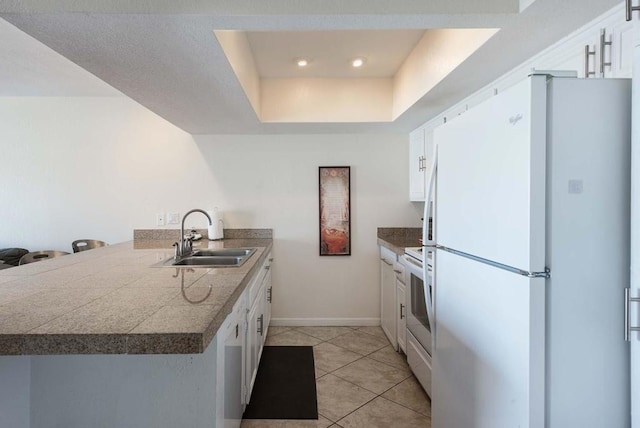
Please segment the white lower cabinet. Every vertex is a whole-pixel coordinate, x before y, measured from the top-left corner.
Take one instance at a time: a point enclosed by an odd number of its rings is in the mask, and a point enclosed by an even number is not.
[[[399,349],[403,351],[406,355],[406,334],[407,330],[406,325],[406,310],[407,312],[406,303],[406,291],[405,284],[398,279],[396,279],[396,300],[398,308],[397,331],[397,340]]]
[[[384,247],[380,247],[380,267],[381,289],[381,326],[395,350],[398,346],[397,342],[396,303],[396,279],[394,271],[394,265],[396,262],[396,255],[390,250]]]
[[[269,253],[260,269],[234,306],[232,312],[224,322],[217,335],[216,428],[239,428],[245,407],[249,403],[254,385],[271,315],[272,288],[271,277],[271,265],[273,260]]]
[[[245,331],[244,327],[246,311],[245,299],[241,297],[236,304],[217,334],[217,349],[216,412],[216,427],[233,428],[240,428],[244,407],[244,374],[245,369],[244,356]]]
[[[263,282],[265,290],[264,313],[264,336],[266,339],[271,318],[273,297],[272,280],[271,282],[273,263],[272,265],[273,259],[270,255],[265,263],[265,270],[267,271],[264,277]]]
[[[255,381],[262,352],[271,315],[271,297],[272,293],[271,276],[271,265],[273,260],[270,253],[266,259],[256,277],[248,287],[245,293],[247,296],[247,314],[246,323],[247,327],[245,345],[245,403],[249,403],[252,391]]]
[[[247,327],[245,349],[246,366],[245,389],[245,403],[249,403],[258,368],[258,353],[262,343],[258,334],[258,318],[260,315],[260,305],[256,300],[247,314]]]

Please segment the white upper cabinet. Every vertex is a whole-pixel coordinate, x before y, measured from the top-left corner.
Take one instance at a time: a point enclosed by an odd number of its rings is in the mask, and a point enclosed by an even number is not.
[[[425,197],[425,172],[424,168],[425,160],[425,135],[424,128],[418,128],[410,134],[409,162],[410,174],[409,172],[410,182],[410,201],[424,201]]]
[[[633,35],[632,26],[630,22],[625,21],[623,8],[617,7],[597,22],[590,25],[556,48],[545,57],[540,58],[541,63],[534,66],[539,69],[564,70],[576,70],[579,78],[630,78],[631,74]]]
[[[422,127],[417,129],[410,134],[410,148],[409,152],[410,178],[410,201],[424,202],[425,198],[426,179],[429,175],[433,160],[433,127]]]
[[[634,38],[633,23],[625,20],[625,3],[620,4],[523,63],[478,91],[448,109],[413,131],[410,135],[410,201],[425,202],[425,180],[429,175],[434,151],[433,130],[444,123],[451,120],[495,95],[501,93],[515,84],[522,81],[531,73],[532,69],[547,70],[576,71],[578,78],[632,78],[632,73]]]
[[[633,22],[628,22],[621,16],[619,20],[609,27],[611,34],[606,36],[611,38],[612,44],[608,52],[610,52],[610,59],[612,66],[607,69],[605,77],[624,78],[632,78],[633,50],[633,41],[634,37]]]

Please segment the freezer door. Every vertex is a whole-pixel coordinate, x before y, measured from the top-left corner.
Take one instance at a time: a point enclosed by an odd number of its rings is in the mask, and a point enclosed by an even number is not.
[[[432,381],[432,410],[433,426],[440,428],[489,428],[544,427],[545,280],[528,278],[439,250],[436,273],[435,306],[436,315]]]
[[[438,153],[436,216],[437,220],[435,234],[440,245],[527,271],[544,271],[545,209],[546,76],[534,76],[514,86],[435,130],[434,134]]]

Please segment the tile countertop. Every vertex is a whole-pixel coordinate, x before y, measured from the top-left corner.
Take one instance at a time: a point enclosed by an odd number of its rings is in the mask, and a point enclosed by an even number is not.
[[[404,249],[407,247],[415,247],[420,246],[419,239],[421,238],[422,230],[421,228],[399,228],[396,227],[392,228],[378,228],[377,232],[378,244],[389,249],[398,255],[404,254]]]
[[[225,248],[256,247],[257,252],[238,268],[197,268],[151,267],[156,263],[173,255],[172,240],[156,239],[141,239],[139,234],[135,240],[0,271],[0,355],[97,354],[187,354],[204,352],[247,285],[257,273],[272,246],[272,239],[228,239],[217,241],[202,240],[194,243],[194,248]]]

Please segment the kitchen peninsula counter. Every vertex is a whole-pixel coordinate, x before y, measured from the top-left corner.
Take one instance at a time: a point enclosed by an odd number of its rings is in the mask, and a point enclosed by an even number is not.
[[[253,247],[258,249],[242,266],[221,268],[157,267],[152,265],[173,255],[172,240],[158,239],[140,239],[0,271],[0,355],[107,354],[191,354],[204,352],[246,287],[257,273],[272,246],[272,240],[264,238],[232,239],[209,242],[206,238],[194,243],[194,248],[230,248]]]

